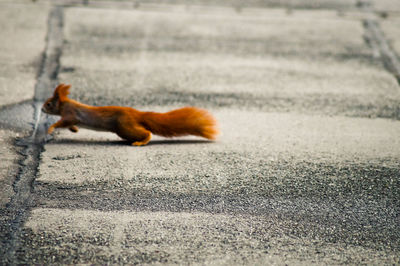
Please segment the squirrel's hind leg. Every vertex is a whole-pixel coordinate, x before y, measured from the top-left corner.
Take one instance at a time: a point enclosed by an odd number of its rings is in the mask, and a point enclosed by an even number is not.
[[[144,139],[140,141],[136,141],[131,144],[134,146],[141,146],[145,145],[150,141],[151,137],[151,133],[149,132],[148,131],[148,136]]]
[[[123,126],[119,128],[118,132],[116,132],[118,136],[131,142],[133,146],[141,146],[145,145],[150,141],[151,137],[151,132],[140,126],[134,126],[128,125],[130,126]]]

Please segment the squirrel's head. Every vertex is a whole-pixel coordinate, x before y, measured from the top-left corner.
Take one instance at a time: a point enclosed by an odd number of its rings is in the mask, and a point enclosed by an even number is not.
[[[62,102],[68,99],[67,96],[69,93],[69,89],[72,85],[60,84],[55,88],[55,89],[52,97],[47,99],[43,105],[42,107],[42,111],[49,114],[59,115],[61,110],[60,110]]]

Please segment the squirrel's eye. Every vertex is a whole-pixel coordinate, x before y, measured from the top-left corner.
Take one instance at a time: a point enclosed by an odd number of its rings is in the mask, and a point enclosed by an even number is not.
[[[51,103],[49,102],[45,104],[47,105],[45,106],[50,107],[51,105]]]

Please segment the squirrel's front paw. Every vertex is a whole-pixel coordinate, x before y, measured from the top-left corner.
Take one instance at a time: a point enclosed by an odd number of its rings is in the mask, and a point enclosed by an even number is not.
[[[76,126],[73,126],[69,127],[69,129],[70,131],[75,133],[79,131],[78,127]]]
[[[47,134],[52,134],[54,130],[54,127],[52,126],[50,126],[47,131]]]

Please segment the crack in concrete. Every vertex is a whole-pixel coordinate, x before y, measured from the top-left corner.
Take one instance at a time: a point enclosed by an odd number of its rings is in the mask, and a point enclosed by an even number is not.
[[[43,60],[40,72],[37,83],[35,87],[34,101],[37,102],[37,101],[42,102],[49,97],[52,93],[54,88],[57,83],[57,78],[60,68],[60,59],[62,51],[63,39],[63,23],[64,19],[63,8],[62,6],[54,6],[50,12],[48,22],[48,31],[47,42],[45,51],[43,55]]]
[[[367,43],[373,50],[374,57],[381,58],[384,66],[389,72],[393,74],[397,81],[400,86],[400,62],[399,57],[394,50],[390,45],[378,23],[376,17],[373,12],[372,5],[369,1],[361,1],[359,7],[361,10],[367,14],[367,18],[363,20],[363,24],[365,31],[364,39]]]
[[[31,103],[33,110],[33,116],[29,123],[32,127],[31,135],[16,141],[16,145],[24,147],[21,153],[23,157],[19,162],[19,171],[14,182],[13,187],[15,194],[6,207],[7,220],[8,228],[3,241],[4,247],[1,253],[2,261],[6,264],[18,262],[17,254],[20,240],[21,228],[29,214],[29,211],[34,204],[34,199],[32,195],[33,187],[33,183],[38,173],[38,169],[40,162],[40,155],[43,150],[43,146],[46,141],[46,130],[49,119],[41,114],[41,106],[43,101],[57,82],[57,78],[60,66],[59,61],[62,52],[63,36],[63,6],[54,6],[49,13],[47,39],[46,45],[35,88],[34,98]]]

